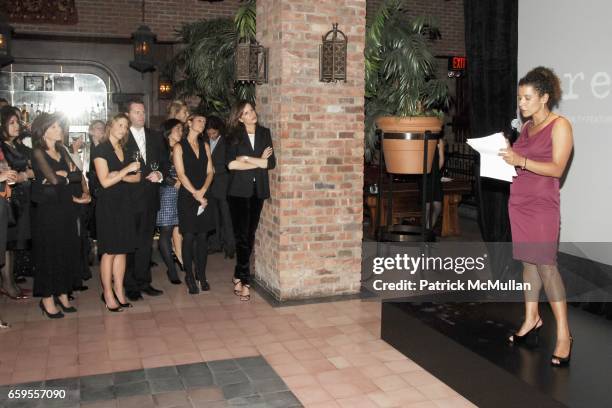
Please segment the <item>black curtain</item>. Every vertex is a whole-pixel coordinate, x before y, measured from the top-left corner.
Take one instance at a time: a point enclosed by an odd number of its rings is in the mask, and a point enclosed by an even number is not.
[[[471,106],[471,137],[480,137],[503,131],[512,139],[510,127],[511,120],[516,117],[517,58],[518,38],[518,0],[464,0],[465,36],[467,55],[467,75]],[[483,239],[487,242],[510,242],[511,237],[507,206],[509,193],[509,183],[479,178],[477,182],[477,193],[479,201],[479,223]],[[512,263],[507,252],[497,252],[494,248],[490,248],[494,270],[502,274],[509,271],[506,267]]]

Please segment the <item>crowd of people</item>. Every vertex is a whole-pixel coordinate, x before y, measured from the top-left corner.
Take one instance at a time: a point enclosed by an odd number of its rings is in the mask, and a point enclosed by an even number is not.
[[[0,237],[1,293],[14,299],[40,297],[39,307],[46,317],[54,319],[78,311],[72,303],[75,293],[89,288],[82,283],[92,276],[90,267],[96,251],[100,262],[101,300],[109,312],[122,312],[144,296],[163,296],[163,291],[153,286],[151,267],[155,231],[159,232],[158,248],[170,283],[179,285],[184,282],[190,294],[212,290],[205,274],[208,253],[223,252],[226,258],[237,258],[232,282],[234,293],[244,301],[250,300],[250,258],[264,200],[270,196],[268,171],[276,166],[269,129],[259,125],[253,104],[242,101],[232,108],[227,125],[219,117],[190,112],[185,102],[175,101],[170,104],[167,119],[157,132],[145,126],[146,110],[143,101],[133,100],[126,104],[125,112],[117,114],[106,123],[96,120],[89,125],[89,146],[80,138],[67,145],[69,124],[61,114],[40,114],[28,127],[22,122],[20,110],[5,103],[0,110],[2,145],[0,151]],[[25,276],[33,276],[32,291],[19,287]],[[9,326],[0,319],[0,327]]]

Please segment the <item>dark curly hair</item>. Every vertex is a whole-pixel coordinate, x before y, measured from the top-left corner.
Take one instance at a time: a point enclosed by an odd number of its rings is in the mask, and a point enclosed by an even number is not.
[[[561,85],[558,77],[552,69],[540,66],[533,69],[520,79],[519,86],[526,86],[524,85],[532,86],[540,96],[548,94],[549,98],[546,106],[551,110],[559,105],[562,95]]]

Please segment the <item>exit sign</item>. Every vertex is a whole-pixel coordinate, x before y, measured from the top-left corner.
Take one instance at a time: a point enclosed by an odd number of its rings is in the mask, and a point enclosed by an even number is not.
[[[467,59],[463,56],[453,56],[448,58],[448,70],[451,71],[465,71]]]

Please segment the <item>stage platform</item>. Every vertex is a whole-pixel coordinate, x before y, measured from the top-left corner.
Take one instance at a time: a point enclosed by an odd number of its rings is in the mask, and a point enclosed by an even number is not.
[[[552,367],[549,363],[555,340],[554,318],[547,303],[541,304],[541,314],[544,324],[540,332],[539,347],[532,349],[509,345],[506,340],[522,319],[523,307],[522,303],[450,303],[442,304],[383,302],[381,335],[384,340],[443,381],[479,407],[591,407],[612,407],[612,321],[569,306],[569,316],[572,333],[575,339],[570,368]]]

